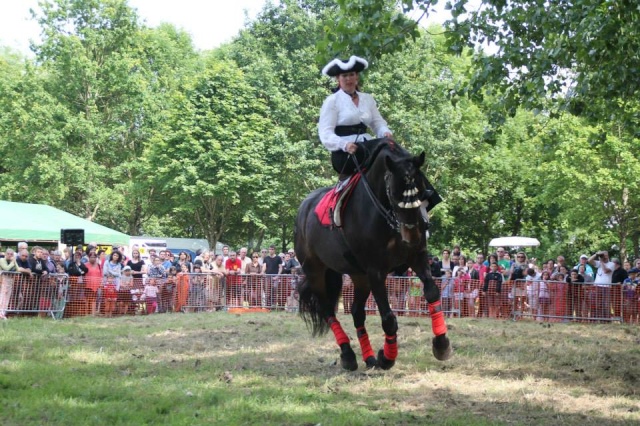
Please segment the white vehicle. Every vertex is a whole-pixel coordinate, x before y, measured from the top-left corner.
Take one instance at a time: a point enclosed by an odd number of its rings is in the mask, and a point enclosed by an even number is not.
[[[131,251],[132,250],[137,248],[139,250],[141,259],[148,261],[150,257],[148,252],[152,249],[155,250],[156,254],[167,249],[167,244],[166,240],[162,239],[149,238],[139,237],[131,237],[130,242]]]

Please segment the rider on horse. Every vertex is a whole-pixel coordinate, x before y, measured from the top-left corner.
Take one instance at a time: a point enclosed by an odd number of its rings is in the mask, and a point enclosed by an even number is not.
[[[338,85],[323,103],[320,114],[318,129],[321,142],[331,153],[332,166],[339,174],[341,181],[347,179],[356,171],[357,165],[363,165],[382,139],[375,139],[367,133],[367,128],[371,129],[378,138],[392,138],[392,133],[379,111],[373,96],[358,90],[359,73],[368,67],[368,63],[365,59],[352,55],[348,60],[334,59],[323,68],[322,73],[327,76],[336,78]],[[442,200],[431,184],[425,179],[424,186],[426,192],[419,199],[429,201],[426,210],[430,210]]]

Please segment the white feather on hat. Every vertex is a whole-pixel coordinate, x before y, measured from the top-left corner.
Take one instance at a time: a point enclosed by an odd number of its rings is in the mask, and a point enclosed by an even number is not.
[[[327,76],[332,77],[336,76],[342,73],[353,72],[360,72],[368,67],[368,63],[365,59],[353,55],[346,61],[336,58],[329,62],[322,70],[322,74]]]

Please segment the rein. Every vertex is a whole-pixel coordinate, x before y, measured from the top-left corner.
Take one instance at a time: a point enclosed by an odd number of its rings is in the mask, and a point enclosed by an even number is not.
[[[375,195],[372,190],[364,172],[359,163],[355,155],[351,154],[353,160],[357,171],[361,174],[361,178],[364,187],[369,197],[377,210],[385,220],[392,230],[399,232],[400,230],[400,223],[393,209],[386,209],[385,207]],[[390,194],[388,179],[388,173],[385,173],[385,189],[389,197]]]

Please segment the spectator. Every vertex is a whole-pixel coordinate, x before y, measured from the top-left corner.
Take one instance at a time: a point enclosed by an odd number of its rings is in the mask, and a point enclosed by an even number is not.
[[[437,257],[429,256],[428,257],[428,264],[433,278],[438,278],[442,277],[442,271],[438,262]]]
[[[157,303],[158,289],[156,285],[156,278],[150,278],[144,287],[142,295],[145,302],[146,308],[146,312],[148,315],[156,312],[157,308]],[[154,259],[158,261],[158,264],[161,268],[161,262],[159,257],[154,257]]]
[[[615,318],[620,318],[622,310],[622,295],[621,284],[628,278],[628,274],[626,270],[622,267],[620,259],[616,258],[613,258],[612,261],[614,265],[614,269],[612,273],[612,283],[616,286],[612,287],[612,292],[611,296],[613,307],[613,313]]]
[[[224,264],[222,255],[216,255],[210,270],[211,275],[212,273],[211,289],[209,293],[209,297],[208,304],[217,310],[221,308],[224,302],[222,297],[225,284],[225,278],[228,272]]]
[[[465,271],[471,273],[469,272],[471,271],[466,268],[467,264],[466,257],[461,255],[456,255],[457,257],[457,261],[453,268],[452,276],[456,276],[457,274],[458,269],[464,269]]]
[[[131,254],[131,258],[126,265],[130,267],[132,277],[135,282],[131,286],[142,288],[143,281],[143,276],[147,271],[147,266],[145,262],[141,257],[139,249],[135,246],[133,246]]]
[[[501,300],[502,284],[503,276],[498,270],[498,264],[495,262],[490,264],[490,271],[485,276],[483,282],[482,294],[486,296],[486,300],[488,308],[489,318],[497,318],[500,314]]]
[[[551,281],[551,276],[548,270],[543,270],[541,273],[538,289],[538,302],[539,306],[538,311],[538,321],[551,321],[550,317],[551,313],[550,306],[551,308],[551,295],[553,284],[549,281]]]
[[[421,310],[423,291],[423,284],[420,279],[416,276],[415,272],[409,268],[406,273],[407,276],[410,283],[408,292],[409,296],[408,301],[409,316],[417,317],[421,315]],[[441,299],[443,302],[443,310],[446,311],[447,310],[446,306],[448,306],[444,301],[444,290],[441,294]],[[444,285],[444,279],[443,282]]]
[[[264,280],[262,274],[262,267],[259,261],[260,255],[256,252],[254,252],[251,257],[251,263],[246,266],[244,273],[247,275],[245,284],[247,301],[250,307],[256,307],[261,305],[261,299],[263,282]]]
[[[226,264],[227,259],[228,261],[229,255],[229,246],[225,245],[224,245],[222,249],[223,262]]]
[[[585,306],[586,300],[585,285],[584,287],[585,280],[584,276],[581,275],[577,269],[573,269],[566,280],[569,287],[569,299],[568,303],[569,313],[568,311],[569,316],[575,316],[576,319],[582,319],[586,312]]]
[[[238,254],[238,258],[242,263],[242,270],[244,271],[247,265],[251,264],[252,263],[252,259],[251,258],[247,256],[247,247],[243,247],[239,250]]]
[[[103,271],[103,267],[100,263],[97,253],[91,252],[89,255],[89,261],[85,265],[87,268],[86,278],[84,281],[85,285],[84,292],[87,313],[94,315],[98,312],[98,290],[102,283]],[[77,251],[75,255],[78,255]]]
[[[299,262],[296,260],[292,249],[289,252],[285,254],[285,257],[284,262],[282,268],[282,274],[290,274],[293,272],[294,268],[296,268],[300,266]]]
[[[168,257],[169,250],[161,250],[159,253],[159,258],[161,259],[161,263],[163,267],[167,272],[171,266],[173,266],[171,261],[169,259],[169,255]]]
[[[555,279],[554,275],[558,273],[562,273],[566,275],[568,271],[569,268],[566,263],[565,257],[561,255],[558,255],[556,261],[556,265],[554,270],[551,276],[552,279]],[[565,270],[561,272],[561,267],[562,269],[564,266]]]
[[[590,257],[588,261],[596,270],[596,276],[594,282],[595,286],[594,315],[597,320],[608,320],[610,317],[610,311],[612,275],[615,265],[609,259],[609,255],[607,251],[599,251]]]
[[[452,276],[451,271],[448,271],[442,279],[441,284],[442,291],[441,292],[442,308],[445,313],[447,317],[451,317],[454,311],[455,281]],[[455,309],[459,312],[459,303],[455,303]],[[420,286],[421,290],[422,290],[422,285]],[[422,284],[421,280],[419,284]],[[413,281],[412,283],[412,289],[413,287]]]
[[[155,257],[153,260],[153,264],[148,268],[147,275],[148,278],[164,279],[167,275],[167,271],[165,269],[162,265],[162,261],[160,257]]]
[[[276,255],[275,246],[271,245],[268,249],[269,253],[263,260],[263,274],[267,275],[265,279],[265,289],[267,306],[271,307],[277,305],[275,298],[278,286],[278,278],[274,275],[279,275],[282,271],[282,265],[283,263],[282,258]]]
[[[640,281],[638,274],[640,269],[633,267],[628,272],[628,276],[623,283],[624,309],[624,323],[637,323],[638,321],[637,314],[638,316],[638,293]]]
[[[439,266],[441,270],[441,274],[444,274],[446,270],[451,270],[452,272],[455,265],[452,261],[450,257],[450,250],[445,248],[442,252],[442,259],[439,263]]]
[[[519,251],[516,255],[516,260],[512,263],[510,271],[510,277],[509,279],[513,281],[525,279],[525,274],[528,268],[527,258],[525,252]]]
[[[190,312],[200,312],[205,310],[206,306],[205,285],[206,287],[205,276],[202,271],[202,260],[194,261],[193,272],[191,275],[188,300],[187,304]]]
[[[581,274],[585,280],[585,282],[592,282],[594,279],[594,272],[592,267],[591,266],[588,262],[588,257],[585,253],[580,256],[579,263],[573,268],[578,270],[579,272],[579,268],[582,264],[584,267],[584,273],[581,273]]]
[[[122,270],[123,266],[121,262],[122,256],[119,251],[115,251],[111,253],[108,263],[106,261],[103,270],[103,277],[109,279],[115,283],[116,287],[119,287],[119,280],[122,274]]]
[[[186,307],[189,291],[189,285],[190,279],[189,270],[187,264],[183,263],[180,271],[177,275],[177,284],[176,295],[175,312],[184,312],[184,308]]]
[[[186,265],[189,273],[191,273],[193,269],[193,267],[191,263],[188,258],[188,254],[184,251],[181,251],[179,254],[177,263],[175,264],[176,268],[177,269],[182,270],[182,265]]]
[[[5,251],[5,256],[0,259],[0,319],[5,320],[7,319],[6,315],[9,307],[13,289],[15,276],[18,271],[18,268],[15,257],[15,252],[10,248]]]
[[[131,291],[134,287],[134,280],[131,266],[127,265],[122,269],[122,275],[120,279],[120,287],[117,294],[117,304],[116,308],[118,314],[123,315],[128,314],[130,309],[132,305],[132,295]],[[131,260],[130,258],[129,262],[130,264]]]
[[[537,315],[539,304],[539,283],[540,275],[532,268],[525,267],[524,269],[525,277],[527,298],[529,310],[530,314],[534,316]],[[522,257],[516,256],[516,263],[520,261]]]
[[[225,268],[227,271],[227,277],[226,281],[227,287],[227,297],[228,305],[232,307],[242,307],[243,298],[242,291],[242,277],[240,276],[244,271],[242,268],[242,262],[237,257],[235,251],[229,251],[229,257],[225,264]]]
[[[38,245],[33,248],[33,256],[29,259],[30,263],[30,268],[32,272],[32,278],[31,285],[27,287],[27,291],[24,292],[25,296],[26,308],[28,310],[40,310],[42,302],[46,302],[46,299],[51,300],[47,292],[46,294],[46,279],[48,278],[49,272],[47,266],[47,260],[43,257],[44,249]]]

